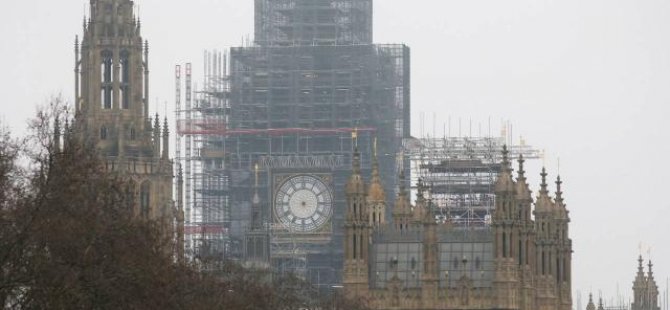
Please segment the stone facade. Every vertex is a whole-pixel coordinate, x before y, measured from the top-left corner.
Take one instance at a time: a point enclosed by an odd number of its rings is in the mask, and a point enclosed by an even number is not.
[[[392,213],[392,221],[387,224],[383,216],[386,205],[377,169],[373,167],[371,184],[366,184],[360,174],[360,156],[357,150],[354,155],[353,171],[346,188],[347,209],[345,229],[345,257],[343,281],[345,293],[352,298],[362,298],[373,309],[504,309],[535,310],[572,310],[571,276],[572,243],[568,233],[569,213],[564,202],[560,177],[556,181],[556,192],[553,198],[549,195],[546,180],[547,174],[543,168],[541,189],[535,200],[526,182],[523,157],[519,158],[518,176],[513,177],[506,147],[503,151],[502,168],[495,185],[495,210],[490,227],[482,229],[467,229],[454,227],[447,222],[438,222],[435,207],[430,198],[429,188],[420,181],[417,187],[416,205],[412,205],[406,189],[401,184]]]
[[[148,43],[142,39],[140,22],[134,15],[134,2],[129,0],[93,0],[90,5],[90,18],[84,21],[82,42],[77,38],[75,45],[75,89],[76,97],[75,131],[85,140],[95,145],[108,171],[115,172],[130,179],[128,193],[132,199],[134,213],[141,218],[159,221],[167,238],[173,239],[173,233],[179,235],[177,240],[183,240],[183,199],[173,202],[173,163],[169,156],[169,131],[166,119],[161,123],[157,114],[153,120],[148,111],[149,85],[149,72]],[[179,258],[183,256],[183,243],[179,241],[175,245]]]

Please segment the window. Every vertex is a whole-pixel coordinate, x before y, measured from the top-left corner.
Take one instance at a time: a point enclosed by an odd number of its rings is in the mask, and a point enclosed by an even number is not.
[[[106,127],[104,126],[102,126],[100,130],[100,139],[102,140],[106,140],[108,136],[108,131]]]
[[[112,67],[113,63],[112,56],[112,52],[108,50],[104,50],[101,54],[102,59],[101,66],[101,93],[102,109],[111,109],[112,103]]]
[[[136,131],[134,127],[130,129],[130,140],[136,140]]]

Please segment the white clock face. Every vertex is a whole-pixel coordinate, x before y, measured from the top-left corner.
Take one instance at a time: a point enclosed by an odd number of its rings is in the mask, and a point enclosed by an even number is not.
[[[326,225],[332,214],[332,195],[330,189],[320,178],[307,175],[298,175],[290,178],[282,183],[276,193],[275,197],[274,210],[276,217],[283,226],[290,231],[307,233],[315,231]]]

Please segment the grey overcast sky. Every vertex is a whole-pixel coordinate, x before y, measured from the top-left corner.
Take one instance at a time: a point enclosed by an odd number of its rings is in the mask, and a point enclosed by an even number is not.
[[[630,295],[640,241],[651,250],[657,281],[665,288],[670,271],[670,181],[670,120],[670,0],[375,0],[375,41],[379,43],[406,43],[412,48],[412,108],[413,134],[419,135],[421,114],[426,114],[425,128],[432,132],[433,113],[440,129],[451,116],[453,134],[459,118],[463,120],[463,133],[469,132],[469,121],[473,122],[474,133],[491,118],[497,134],[501,119],[513,121],[516,140],[521,135],[531,144],[548,152],[547,165],[553,179],[557,169],[556,158],[560,157],[566,200],[572,216],[571,234],[574,244],[573,288],[581,291],[583,308],[590,289],[597,295],[600,290],[608,300],[619,292],[626,296]],[[71,101],[73,90],[74,35],[80,34],[86,0],[32,0],[28,1],[6,1],[0,13],[0,66],[1,120],[19,134],[23,134],[26,119],[53,94],[61,92]],[[202,73],[203,49],[222,49],[240,45],[244,37],[253,38],[253,0],[192,0],[186,1],[138,0],[144,36],[150,43],[152,101],[167,102],[172,111],[174,92],[174,64],[192,61],[197,76]],[[540,164],[537,160],[526,170],[534,175],[532,187],[536,190]]]

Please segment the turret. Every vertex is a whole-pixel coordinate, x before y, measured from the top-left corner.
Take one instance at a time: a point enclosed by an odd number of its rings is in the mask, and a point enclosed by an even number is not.
[[[542,276],[546,276],[551,274],[551,247],[552,243],[551,239],[552,225],[552,214],[554,207],[554,203],[549,195],[547,180],[547,173],[545,168],[543,166],[541,176],[541,182],[539,194],[536,200],[534,213],[535,217],[536,245],[536,274]]]
[[[518,164],[519,168],[516,183],[516,200],[518,204],[521,209],[521,217],[519,220],[525,223],[531,223],[531,214],[532,196],[527,180],[525,176],[524,163],[525,161],[523,155],[519,155]]]
[[[518,212],[517,221],[519,221],[519,232],[518,230],[519,239],[517,253],[517,261],[519,265],[527,267],[529,271],[534,266],[533,257],[535,249],[534,245],[535,241],[534,224],[531,219],[532,199],[532,195],[525,175],[523,155],[519,155],[518,164],[518,173],[516,183],[516,195],[515,199],[517,207],[519,208]],[[529,281],[531,279],[525,279]]]
[[[412,209],[412,227],[417,228],[421,227],[423,223],[425,215],[427,214],[427,201],[425,197],[426,192],[426,188],[421,178],[418,179],[417,186],[417,195],[415,205]]]
[[[520,256],[524,256],[522,243],[523,229],[519,214],[520,207],[517,199],[517,185],[513,179],[509,159],[509,151],[505,145],[502,151],[501,169],[495,184],[495,209],[492,224],[492,228],[494,235],[494,242],[493,240],[495,272],[493,285],[495,290],[496,300],[496,308],[507,309],[525,308],[530,302],[525,296],[526,290],[522,290],[522,280],[519,266],[520,262]],[[511,296],[519,296],[523,298],[515,298]]]
[[[377,149],[377,142],[375,138],[372,167],[372,175],[367,195],[367,201],[369,216],[369,221],[372,228],[379,228],[385,224],[386,202],[386,195],[381,180],[379,172],[379,167]]]
[[[586,310],[596,310],[596,307],[593,301],[593,297],[592,294],[589,294],[589,301],[587,305]]]
[[[647,283],[647,279],[644,272],[643,259],[640,254],[638,261],[638,270],[635,278],[633,284],[633,294],[634,300],[631,309],[634,310],[646,310],[648,307],[648,300],[647,296],[648,294]]]
[[[659,310],[658,303],[658,293],[659,295],[658,287],[655,280],[653,273],[653,265],[650,259],[648,264],[647,283],[647,293],[649,309],[655,310]]]
[[[398,193],[392,213],[394,227],[399,231],[404,232],[408,230],[412,219],[412,208],[408,194],[405,188],[405,178],[404,171],[401,171],[399,178],[399,189]]]
[[[433,206],[432,201],[428,200],[423,203],[425,209],[421,223],[423,227],[423,270],[421,279],[422,283],[421,289],[422,291],[422,301],[431,305],[438,297],[439,277],[439,258],[438,249],[437,224],[433,214]]]
[[[370,242],[370,237],[371,229],[366,199],[367,195],[364,182],[361,175],[361,166],[360,155],[356,141],[356,133],[353,134],[355,148],[352,160],[352,173],[345,187],[346,189],[347,210],[345,220],[345,249],[343,282],[345,285],[347,295],[352,298],[356,298],[360,296],[365,296],[369,288],[368,283],[368,253]]]
[[[517,217],[515,197],[516,197],[515,183],[512,178],[507,146],[503,146],[502,155],[501,170],[495,183],[495,208],[492,225],[495,232],[495,253],[494,257],[497,259],[510,259],[514,257],[513,247],[515,246],[514,234],[513,234],[515,218]]]
[[[570,220],[568,215],[569,213],[564,202],[562,188],[562,182],[559,174],[556,181],[556,191],[553,223],[552,226],[555,231],[553,238],[555,245],[555,253],[557,266],[553,266],[556,270],[554,275],[559,287],[559,297],[562,304],[563,308],[568,308],[571,303],[571,271],[572,249],[572,242],[569,236],[569,224]]]

